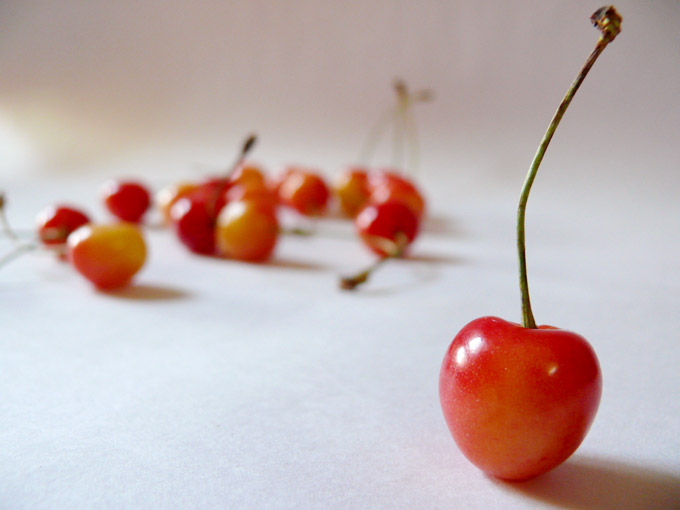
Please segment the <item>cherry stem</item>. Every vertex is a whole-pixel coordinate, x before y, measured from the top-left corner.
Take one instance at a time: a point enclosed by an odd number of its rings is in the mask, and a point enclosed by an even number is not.
[[[553,117],[535,155],[532,163],[524,182],[520,197],[517,215],[517,243],[519,262],[520,287],[522,303],[522,325],[527,328],[537,328],[531,307],[527,275],[525,248],[525,212],[529,194],[545,152],[568,106],[593,65],[606,46],[620,33],[621,18],[612,5],[598,9],[591,17],[591,21],[602,32],[595,48],[589,56],[586,62],[569,88]]]
[[[12,241],[17,242],[19,241],[19,237],[11,227],[8,220],[6,215],[5,208],[6,200],[4,192],[0,192],[0,222],[2,225],[2,230],[5,236],[11,239]]]
[[[412,112],[412,107],[414,103],[431,101],[433,97],[432,91],[425,89],[411,93],[403,80],[397,79],[394,83],[394,88],[397,98],[396,105],[383,114],[378,120],[369,133],[358,160],[368,166],[380,141],[392,123],[393,130],[392,163],[394,167],[402,167],[404,138],[407,138],[409,149],[409,169],[412,174],[417,172],[419,154],[417,129]]]
[[[4,266],[21,255],[28,252],[32,251],[38,248],[39,245],[35,243],[21,243],[23,244],[18,244],[9,252],[0,258],[0,267]]]
[[[257,136],[254,134],[250,134],[245,140],[241,147],[241,149],[233,163],[228,168],[226,177],[220,185],[214,191],[210,205],[210,210],[214,216],[215,214],[216,205],[220,197],[230,185],[229,179],[236,170],[244,161],[247,156],[253,148],[257,140]]]
[[[346,277],[341,277],[339,284],[341,289],[346,290],[353,290],[363,283],[367,282],[372,273],[376,270],[388,260],[402,257],[409,242],[407,236],[402,232],[398,232],[395,237],[395,243],[388,239],[380,238],[385,244],[391,244],[390,249],[386,255],[379,258],[373,263],[365,269],[352,276]]]

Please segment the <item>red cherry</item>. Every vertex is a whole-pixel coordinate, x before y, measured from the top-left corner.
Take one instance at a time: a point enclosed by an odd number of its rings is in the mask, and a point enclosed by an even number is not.
[[[106,207],[112,214],[121,220],[134,223],[139,222],[151,204],[151,196],[148,190],[143,184],[133,181],[122,181],[110,180],[103,185],[101,193]]]
[[[318,173],[314,171],[295,168],[286,170],[285,175],[278,186],[278,193],[281,203],[295,210],[301,214],[308,216],[317,216],[324,213],[329,199],[330,193],[328,186]]]
[[[68,257],[77,271],[94,284],[98,288],[105,290],[113,289],[125,286],[142,267],[146,258],[146,245],[138,227],[129,223],[121,223],[112,225],[84,225],[70,234],[67,241]]]
[[[171,219],[178,237],[182,243],[195,253],[207,255],[212,255],[215,251],[215,234],[214,230],[216,218],[215,219],[213,206],[202,192],[180,198],[172,207],[170,211]]]
[[[244,200],[231,202],[222,210],[217,220],[216,235],[217,250],[220,255],[239,260],[255,262],[267,260],[272,254],[278,239],[279,225],[273,208],[266,202]]]
[[[78,228],[90,222],[89,217],[83,212],[73,207],[61,205],[57,206],[51,206],[41,211],[37,216],[38,235],[41,242],[46,245],[57,245],[65,243],[69,234]]]
[[[198,188],[197,184],[190,182],[180,182],[162,189],[156,194],[156,203],[162,215],[165,224],[169,225],[172,223],[170,215],[170,211],[172,207],[179,199],[192,193]]]
[[[396,201],[401,202],[411,208],[418,218],[423,217],[425,210],[425,200],[421,192],[412,181],[392,171],[384,170],[371,173],[368,177],[368,184],[370,195],[370,201],[374,203],[382,203],[390,201]]]
[[[517,214],[517,242],[522,303],[522,325],[511,323],[495,317],[486,317],[472,321],[459,332],[448,349],[441,366],[439,392],[442,409],[453,438],[465,456],[482,470],[496,477],[513,480],[527,479],[541,474],[564,462],[578,447],[584,438],[595,416],[601,396],[602,380],[598,361],[593,350],[584,338],[574,333],[547,326],[537,326],[531,308],[526,267],[525,238],[525,212],[530,190],[547,147],[565,111],[595,60],[620,31],[621,18],[612,6],[597,10],[591,19],[602,32],[595,49],[568,90],[549,126],[537,151],[522,188]]]
[[[351,167],[341,173],[333,184],[333,190],[342,211],[346,216],[353,217],[364,207],[369,200],[370,196],[367,171],[359,167]]]
[[[386,202],[379,204],[370,204],[362,209],[355,219],[355,227],[360,237],[366,246],[381,257],[390,257],[397,256],[396,252],[401,253],[417,236],[419,229],[419,220],[409,207],[400,202]]]
[[[534,477],[551,469],[566,460],[582,442],[595,416],[601,396],[602,382],[598,361],[593,350],[583,337],[568,331],[542,326],[537,329],[529,328],[494,317],[484,317],[471,322],[460,331],[448,349],[441,367],[439,390],[442,409],[453,438],[463,454],[474,464],[487,473],[503,479],[518,480]]]

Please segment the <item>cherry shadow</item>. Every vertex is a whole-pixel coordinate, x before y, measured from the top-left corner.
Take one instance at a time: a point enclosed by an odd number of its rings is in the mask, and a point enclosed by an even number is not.
[[[134,284],[118,290],[106,292],[106,295],[111,297],[125,299],[141,301],[168,301],[189,298],[189,293],[181,289],[164,286],[145,284]]]
[[[324,265],[313,262],[296,260],[276,257],[260,265],[264,267],[279,268],[286,269],[322,271],[328,269],[328,267]]]
[[[459,265],[464,263],[466,259],[456,256],[452,255],[434,254],[419,254],[410,255],[404,260],[408,260],[416,262],[429,263],[442,264]]]
[[[579,510],[601,510],[680,509],[680,474],[664,471],[648,466],[634,464],[613,459],[601,459],[586,457],[575,457],[552,471],[538,478],[522,482],[511,483],[495,480],[495,482],[508,490],[515,491],[558,507]]]

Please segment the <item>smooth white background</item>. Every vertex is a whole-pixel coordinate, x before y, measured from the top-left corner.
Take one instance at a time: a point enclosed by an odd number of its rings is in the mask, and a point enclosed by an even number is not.
[[[321,221],[316,239],[283,239],[271,264],[256,266],[190,256],[168,232],[147,232],[151,257],[133,287],[117,294],[96,293],[68,267],[36,252],[0,271],[0,506],[10,508],[463,508],[673,508],[679,505],[680,467],[678,366],[680,223],[678,159],[680,3],[619,1],[624,31],[595,65],[560,127],[539,174],[528,210],[529,275],[537,320],[577,331],[589,339],[600,357],[605,383],[601,408],[589,436],[572,459],[548,475],[522,484],[503,484],[483,476],[457,452],[440,414],[437,392],[438,365],[452,337],[470,319],[489,314],[519,320],[513,223],[518,191],[542,133],[563,94],[598,37],[587,18],[600,5],[593,2],[216,2],[5,2],[0,3],[0,184],[9,196],[8,215],[16,227],[30,227],[39,208],[56,201],[73,201],[105,221],[96,191],[103,178],[118,176],[142,177],[154,187],[214,170],[229,161],[246,132],[257,131],[261,137],[254,158],[272,170],[291,161],[316,166],[330,178],[355,159],[372,124],[393,101],[391,81],[400,76],[414,89],[433,88],[437,99],[416,109],[421,145],[419,178],[430,202],[430,218],[409,259],[385,266],[358,294],[337,291],[336,276],[362,267],[372,258],[351,235],[351,225],[337,220]],[[374,159],[376,164],[392,163],[388,138]]]

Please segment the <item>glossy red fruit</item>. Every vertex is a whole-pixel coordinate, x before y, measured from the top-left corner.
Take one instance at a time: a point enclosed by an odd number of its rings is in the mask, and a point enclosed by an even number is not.
[[[123,221],[135,223],[140,222],[143,216],[149,208],[151,201],[151,196],[145,185],[135,181],[125,181],[109,180],[102,187],[101,193],[106,207],[114,216]]]
[[[297,169],[289,169],[284,173],[285,177],[280,182],[278,186],[278,195],[281,203],[295,210],[301,214],[307,216],[318,216],[323,214],[326,210],[330,195],[330,191],[324,179],[316,171]]]
[[[183,181],[166,187],[160,190],[156,195],[156,204],[160,211],[166,225],[170,225],[172,222],[170,214],[170,211],[173,205],[181,198],[189,195],[197,189],[199,185],[195,183]]]
[[[78,209],[73,207],[62,205],[51,206],[43,210],[38,214],[37,219],[38,236],[42,243],[50,246],[64,244],[71,232],[90,222],[89,218],[85,213]]]
[[[414,241],[419,231],[419,220],[410,208],[401,202],[388,202],[379,204],[370,204],[361,210],[355,219],[355,229],[366,246],[381,257],[396,256]]]
[[[368,184],[368,174],[365,168],[357,167],[351,167],[341,173],[338,178],[334,181],[332,187],[343,214],[349,217],[355,217],[358,212],[368,203],[370,196],[370,192]]]
[[[409,179],[393,171],[385,170],[375,172],[371,172],[368,176],[368,186],[370,195],[369,200],[373,203],[381,203],[397,201],[409,206],[418,218],[422,218],[425,212],[426,204],[424,197],[416,185]]]
[[[278,239],[279,231],[279,226],[274,209],[268,203],[248,200],[230,202],[222,211],[217,219],[216,234],[217,253],[225,257],[243,261],[258,262],[266,260],[272,255]]]
[[[216,220],[213,203],[210,194],[196,193],[181,198],[171,207],[170,216],[176,233],[181,242],[193,252],[198,254],[211,255],[215,253],[215,226]]]
[[[144,264],[147,252],[144,239],[138,227],[129,223],[119,223],[111,225],[93,225],[89,224],[81,227],[70,234],[67,241],[68,257],[75,269],[97,287],[103,290],[115,289],[127,285]]]
[[[599,363],[593,350],[584,338],[574,333],[542,325],[537,329],[529,328],[494,317],[485,317],[473,321],[464,327],[453,340],[444,358],[440,371],[439,392],[443,413],[454,440],[464,455],[481,470],[496,477],[509,480],[522,480],[542,474],[566,460],[582,442],[595,416],[601,397],[602,381]]]

